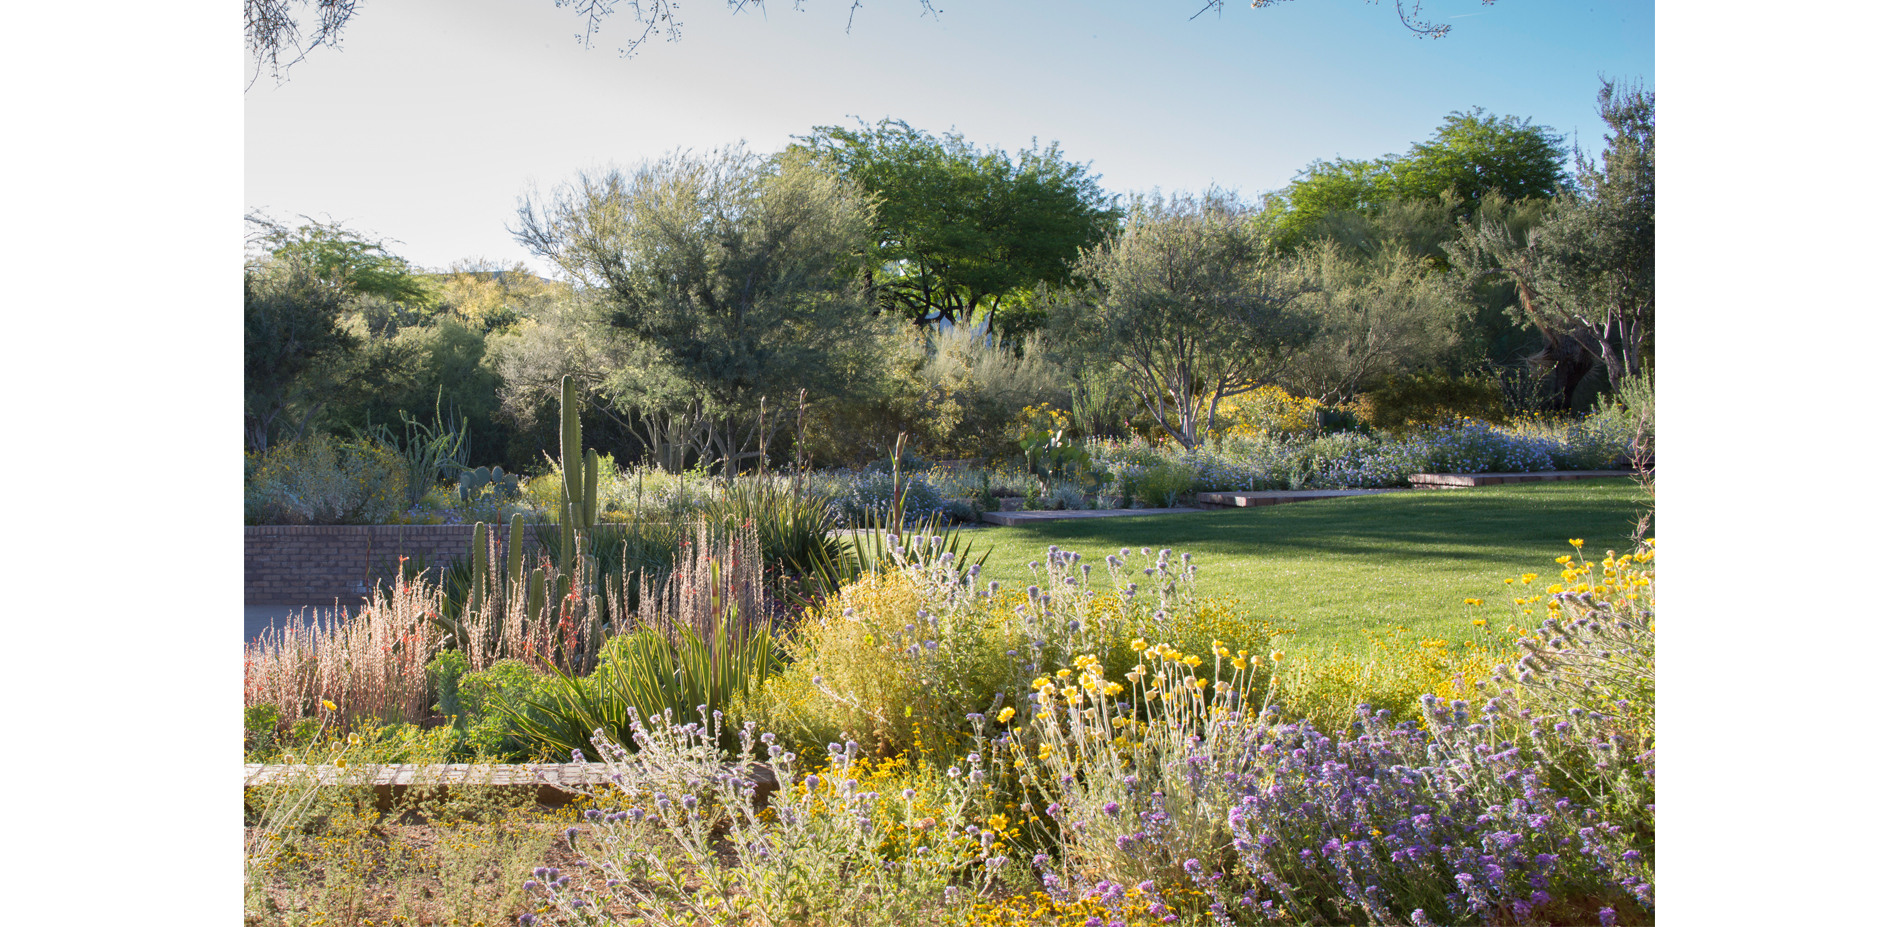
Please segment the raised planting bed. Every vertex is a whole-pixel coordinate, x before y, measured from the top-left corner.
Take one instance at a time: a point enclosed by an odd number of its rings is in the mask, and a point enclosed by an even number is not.
[[[1464,474],[1456,473],[1414,474],[1408,477],[1413,486],[1419,488],[1467,488],[1521,483],[1621,477],[1629,477],[1635,475],[1633,470],[1594,470],[1590,471],[1548,471],[1517,473],[1486,473]]]
[[[1405,490],[1387,488],[1380,489],[1301,490],[1206,493],[1197,494],[1196,498],[1199,503],[1209,506],[1240,507],[1258,507],[1322,499],[1339,498],[1393,492]]]
[[[485,788],[533,791],[536,803],[554,808],[567,804],[584,791],[609,785],[611,770],[605,763],[525,764],[373,764],[342,768],[326,765],[246,763],[244,788],[315,780],[320,787],[372,787],[378,810],[387,811],[413,789],[430,789],[446,793],[450,789]],[[747,773],[757,787],[760,802],[777,786],[769,766],[754,763]]]

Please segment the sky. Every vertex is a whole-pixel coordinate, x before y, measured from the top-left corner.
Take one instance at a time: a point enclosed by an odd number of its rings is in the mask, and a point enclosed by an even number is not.
[[[318,48],[276,82],[266,73],[244,94],[244,203],[279,219],[313,216],[392,240],[391,251],[427,268],[478,258],[547,270],[507,232],[521,196],[569,181],[577,171],[736,143],[769,153],[816,127],[895,118],[932,133],[954,129],[979,146],[1009,150],[1056,141],[1070,160],[1090,163],[1109,192],[1233,189],[1250,198],[1285,186],[1314,159],[1378,157],[1427,139],[1449,113],[1476,108],[1530,119],[1597,150],[1603,133],[1594,106],[1600,76],[1655,86],[1655,4],[1646,0],[1500,0],[1425,0],[1421,15],[1453,27],[1444,39],[1419,39],[1403,27],[1390,1],[1306,0],[1253,10],[1244,0],[1202,14],[1200,0],[937,0],[935,16],[910,0],[868,0],[853,14],[846,0],[777,1],[735,15],[721,0],[679,0],[684,36],[677,42],[651,41],[630,58],[619,53],[638,25],[625,9],[607,17],[589,49],[575,41],[583,22],[551,0],[376,0],[362,4],[339,49]]]

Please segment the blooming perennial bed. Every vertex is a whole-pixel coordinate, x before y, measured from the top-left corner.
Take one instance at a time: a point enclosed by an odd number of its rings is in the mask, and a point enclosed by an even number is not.
[[[537,902],[521,923],[984,923],[1048,918],[1066,923],[1624,924],[1654,922],[1654,546],[1648,543],[1593,564],[1560,557],[1564,581],[1513,600],[1513,616],[1544,620],[1507,636],[1519,658],[1500,657],[1488,679],[1454,679],[1455,697],[1422,694],[1414,716],[1362,706],[1348,730],[1322,731],[1273,704],[1281,653],[1261,655],[1215,642],[1204,656],[1163,643],[1192,590],[1180,583],[1125,637],[1129,626],[1078,628],[1125,611],[1090,608],[1098,596],[1137,600],[1112,561],[1099,591],[1073,554],[1051,549],[1046,588],[1017,617],[1026,627],[1068,627],[1083,644],[1050,657],[1035,677],[998,692],[988,711],[970,713],[964,744],[895,791],[856,741],[829,744],[814,764],[753,720],[740,726],[736,751],[720,748],[724,716],[637,719],[632,750],[602,741],[616,784],[565,837],[585,864],[572,871],[538,869],[524,887]],[[937,618],[979,608],[989,591],[927,556],[906,566],[932,594],[920,613]],[[1157,589],[1185,576],[1184,561],[1163,550],[1150,568]],[[750,764],[768,766],[780,787],[761,799]]]

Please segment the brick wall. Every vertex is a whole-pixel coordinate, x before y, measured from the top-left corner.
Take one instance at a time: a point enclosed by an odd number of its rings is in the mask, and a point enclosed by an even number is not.
[[[286,605],[327,604],[338,599],[347,604],[362,599],[379,580],[386,585],[394,575],[398,557],[405,556],[436,571],[453,559],[468,555],[473,525],[391,525],[383,526],[244,526],[245,605]],[[531,557],[537,549],[530,530],[523,546]],[[504,557],[508,526],[502,525],[499,531]]]

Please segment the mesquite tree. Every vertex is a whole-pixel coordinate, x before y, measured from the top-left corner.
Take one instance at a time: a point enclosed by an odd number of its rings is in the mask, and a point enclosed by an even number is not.
[[[868,229],[869,206],[853,185],[795,152],[767,158],[734,146],[706,154],[680,153],[627,170],[587,171],[549,196],[523,200],[515,237],[536,254],[551,260],[586,290],[600,310],[587,322],[597,336],[626,342],[628,363],[601,382],[621,409],[663,410],[673,419],[693,422],[730,477],[745,460],[758,458],[785,410],[802,387],[814,395],[834,394],[851,384],[872,318],[849,257]]]
[[[1194,448],[1204,441],[1206,426],[1222,399],[1264,386],[1296,347],[1310,337],[1311,321],[1295,305],[1295,296],[1309,288],[1295,266],[1268,257],[1248,211],[1229,193],[1212,191],[1202,196],[1140,197],[1133,202],[1125,228],[1116,239],[1085,254],[1077,267],[1085,286],[1050,305],[1051,325],[1073,344],[1092,351],[1121,369],[1147,409],[1184,448]]]

